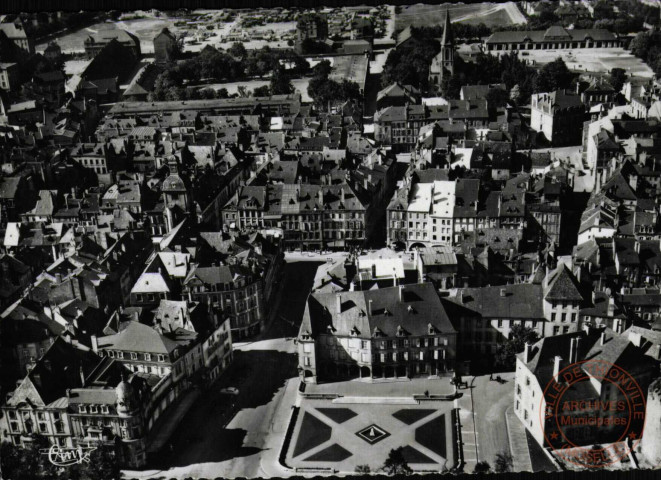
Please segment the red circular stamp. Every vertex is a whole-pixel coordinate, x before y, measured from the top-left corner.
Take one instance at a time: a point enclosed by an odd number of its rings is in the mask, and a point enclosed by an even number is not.
[[[625,458],[639,443],[643,433],[645,414],[645,394],[634,378],[626,371],[617,365],[601,360],[585,360],[571,364],[554,374],[543,392],[540,408],[540,420],[545,442],[561,459],[582,467],[599,468],[614,464]]]

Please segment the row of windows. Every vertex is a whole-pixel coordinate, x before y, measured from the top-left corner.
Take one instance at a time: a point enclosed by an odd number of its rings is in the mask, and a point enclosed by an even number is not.
[[[126,359],[135,360],[140,359],[146,361],[152,361],[165,362],[166,358],[164,354],[159,354],[153,355],[149,353],[126,352],[120,351],[107,350],[106,352],[109,358],[125,359],[125,353],[127,354]]]
[[[100,405],[100,406],[93,404],[86,405],[80,404],[78,408],[79,413],[85,413],[96,414],[98,413],[107,414],[109,413],[109,409],[108,405]]]

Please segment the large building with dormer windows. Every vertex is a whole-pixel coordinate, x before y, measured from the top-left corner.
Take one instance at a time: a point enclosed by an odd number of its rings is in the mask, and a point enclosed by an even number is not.
[[[434,286],[430,283],[420,283],[370,290],[312,294],[308,299],[298,337],[299,371],[304,381],[313,383],[336,378],[367,378],[371,379],[425,376],[429,377],[447,375],[454,371],[457,333],[446,314]]]
[[[69,343],[59,336],[13,392],[9,393],[1,408],[0,429],[0,438],[17,446],[28,446],[38,435],[44,437],[53,445],[65,448],[113,446],[120,465],[130,468],[142,468],[146,462],[146,437],[152,424],[149,419],[154,393],[147,380],[138,375],[132,374],[113,358],[102,358],[87,348]]]

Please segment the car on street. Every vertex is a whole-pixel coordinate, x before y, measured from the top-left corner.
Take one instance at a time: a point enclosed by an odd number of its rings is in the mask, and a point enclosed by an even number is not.
[[[234,387],[228,387],[220,390],[221,393],[226,394],[233,395],[237,395],[240,393],[239,392],[238,388]]]

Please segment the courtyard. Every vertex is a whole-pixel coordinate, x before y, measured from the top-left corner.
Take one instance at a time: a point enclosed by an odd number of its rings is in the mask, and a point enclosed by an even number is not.
[[[330,399],[302,399],[286,460],[288,466],[298,469],[327,469],[339,472],[354,472],[358,465],[368,465],[372,471],[377,471],[384,463],[391,449],[403,446],[403,455],[411,468],[418,471],[446,471],[452,469],[457,463],[458,454],[455,424],[457,412],[452,401],[432,401],[418,402],[409,397],[408,403],[403,397],[356,397],[340,402]]]

